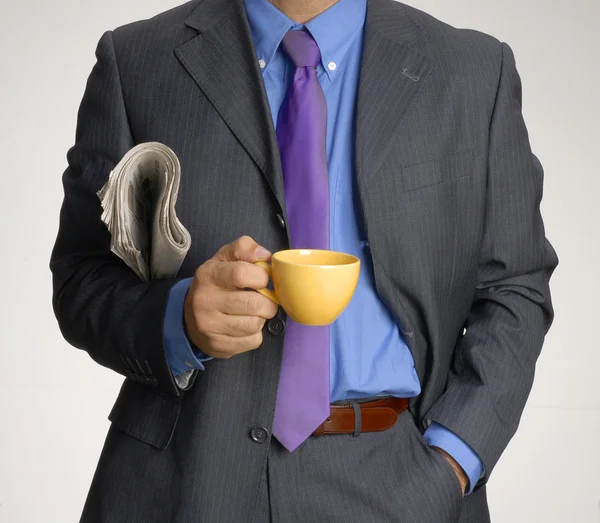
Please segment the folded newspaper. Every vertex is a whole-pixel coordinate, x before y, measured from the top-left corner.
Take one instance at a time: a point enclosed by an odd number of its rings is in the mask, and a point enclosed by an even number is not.
[[[180,184],[181,170],[178,158],[171,149],[161,143],[150,142],[140,144],[128,152],[110,174],[107,183],[98,193],[103,210],[101,218],[111,233],[111,250],[145,281],[176,276],[191,245],[190,234],[177,218],[175,208]]]

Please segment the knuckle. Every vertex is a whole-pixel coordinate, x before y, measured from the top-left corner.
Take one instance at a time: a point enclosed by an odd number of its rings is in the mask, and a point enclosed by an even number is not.
[[[224,295],[224,303],[223,307],[225,311],[231,312],[236,314],[239,313],[241,304],[240,305],[240,300],[239,295],[235,292],[225,292]]]
[[[235,300],[232,292],[227,292],[227,291],[222,293],[220,310],[225,313],[229,313],[234,308],[235,304]]]
[[[242,235],[237,241],[238,245],[242,247],[247,247],[253,244],[253,239],[248,235]]]
[[[245,282],[247,281],[247,274],[248,272],[246,267],[242,264],[238,264],[232,269],[231,276],[232,282],[235,286],[239,287],[243,287]]]
[[[265,319],[258,316],[251,316],[249,324],[250,328],[252,332],[257,333],[261,331],[265,323]]]
[[[260,296],[253,292],[248,291],[245,297],[245,308],[247,313],[252,316],[256,316],[260,311],[261,307],[260,302],[256,297]]]
[[[251,336],[250,341],[250,347],[251,349],[255,349],[259,348],[262,344],[263,342],[263,338],[262,331],[261,331]]]
[[[208,261],[203,264],[196,270],[194,278],[199,285],[203,285],[212,280],[214,274],[215,268],[215,262],[211,261]]]
[[[245,235],[238,238],[234,244],[234,251],[236,259],[242,259],[249,250],[253,248],[255,242],[249,235]]]
[[[232,246],[231,244],[227,244],[220,247],[211,260],[220,261],[224,260],[228,258],[228,255],[231,250]]]
[[[259,288],[267,288],[269,281],[269,276],[267,272],[262,268],[252,264],[251,268],[253,269],[256,282]]]

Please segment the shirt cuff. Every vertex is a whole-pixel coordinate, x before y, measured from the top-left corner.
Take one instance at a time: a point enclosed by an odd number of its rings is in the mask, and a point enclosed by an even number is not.
[[[438,447],[444,450],[453,457],[465,472],[469,479],[466,494],[470,494],[481,477],[484,472],[484,467],[483,463],[477,454],[472,450],[470,446],[466,443],[458,436],[444,426],[436,422],[432,422],[425,432],[424,437],[428,445]]]
[[[168,299],[164,318],[163,333],[165,350],[168,363],[172,373],[176,377],[190,371],[195,369],[204,370],[204,363],[212,358],[206,355],[197,349],[193,349],[185,333],[184,320],[184,308],[185,298],[194,278],[189,278],[180,281],[172,287]]]

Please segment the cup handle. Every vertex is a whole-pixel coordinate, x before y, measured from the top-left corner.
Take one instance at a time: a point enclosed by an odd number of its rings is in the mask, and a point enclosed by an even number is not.
[[[259,289],[256,291],[269,299],[278,305],[281,305],[279,300],[275,292],[269,289],[265,288],[263,289]],[[261,261],[258,261],[254,264],[263,268],[268,274],[270,279],[272,277],[271,266],[265,262]]]

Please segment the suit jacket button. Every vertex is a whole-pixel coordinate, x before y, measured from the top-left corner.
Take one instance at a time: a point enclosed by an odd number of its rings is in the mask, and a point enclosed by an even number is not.
[[[279,225],[282,229],[284,229],[286,228],[286,224],[284,219],[282,215],[281,214],[277,214],[276,218]]]
[[[282,336],[285,331],[285,325],[284,321],[278,318],[274,318],[269,320],[267,324],[267,329],[269,333],[275,336]]]
[[[250,432],[250,436],[253,441],[259,444],[263,444],[268,440],[269,436],[269,432],[265,428],[261,427],[253,427]]]

